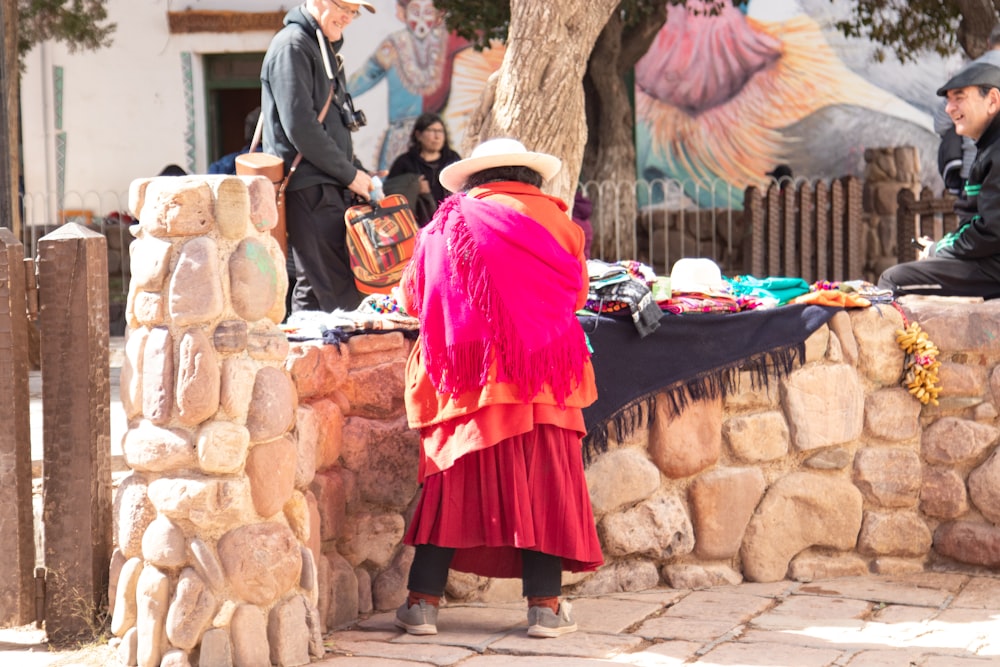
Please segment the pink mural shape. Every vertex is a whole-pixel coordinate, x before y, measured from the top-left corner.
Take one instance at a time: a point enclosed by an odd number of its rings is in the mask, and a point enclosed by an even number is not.
[[[693,114],[726,102],[738,93],[755,73],[769,66],[781,56],[781,43],[771,36],[752,30],[740,10],[728,5],[716,16],[689,11],[681,6],[670,6],[667,22],[635,69],[637,85],[646,93],[661,101],[689,111]],[[704,9],[704,3],[687,3],[693,10]]]

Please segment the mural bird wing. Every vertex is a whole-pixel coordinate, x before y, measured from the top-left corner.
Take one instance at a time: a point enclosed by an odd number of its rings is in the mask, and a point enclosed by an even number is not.
[[[780,163],[791,163],[799,175],[843,176],[844,159],[837,154],[819,155],[808,146],[817,138],[801,131],[809,119],[832,108],[854,107],[864,113],[849,115],[850,126],[835,129],[845,140],[858,125],[876,117],[904,123],[913,134],[934,136],[929,115],[849,70],[828,46],[817,22],[798,10],[777,21],[760,21],[732,6],[715,16],[690,11],[696,7],[689,1],[688,8],[670,7],[667,21],[648,52],[636,66],[636,103],[639,174],[644,179],[669,178],[683,182],[686,194],[701,206],[742,206],[743,187],[768,183],[765,173]],[[789,8],[799,7],[794,0],[787,1]],[[827,142],[826,150],[838,149]]]

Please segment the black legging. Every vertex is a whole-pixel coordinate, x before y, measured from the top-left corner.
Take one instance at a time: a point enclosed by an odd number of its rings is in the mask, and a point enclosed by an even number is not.
[[[448,571],[455,549],[426,544],[415,546],[415,556],[409,572],[408,587],[410,591],[436,596],[443,596],[447,581]],[[562,565],[560,557],[536,551],[521,549],[522,567],[522,596],[527,597],[558,597],[561,592],[561,571]]]

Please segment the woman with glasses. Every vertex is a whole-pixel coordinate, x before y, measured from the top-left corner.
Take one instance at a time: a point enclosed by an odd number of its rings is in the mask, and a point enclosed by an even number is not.
[[[386,192],[405,194],[410,202],[418,222],[422,226],[429,222],[441,201],[451,194],[440,184],[438,176],[443,168],[459,160],[461,156],[450,147],[446,128],[441,117],[432,113],[424,113],[417,118],[410,136],[408,150],[395,159],[389,171],[386,183]]]

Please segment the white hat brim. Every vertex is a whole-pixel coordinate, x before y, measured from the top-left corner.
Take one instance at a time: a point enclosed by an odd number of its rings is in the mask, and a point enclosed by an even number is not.
[[[345,2],[362,6],[366,8],[372,14],[376,13],[376,9],[374,5],[369,2],[365,0],[345,0]]]
[[[442,186],[452,192],[458,192],[465,184],[469,176],[484,170],[498,167],[511,166],[522,166],[527,167],[539,173],[546,182],[560,171],[562,164],[560,158],[547,154],[528,151],[524,152],[480,156],[462,159],[445,167],[439,174],[439,180]]]

